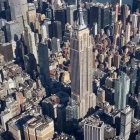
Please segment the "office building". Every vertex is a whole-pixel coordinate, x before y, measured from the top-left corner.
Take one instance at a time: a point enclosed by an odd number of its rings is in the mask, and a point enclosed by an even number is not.
[[[129,13],[129,9],[128,5],[122,5],[121,8],[121,18],[123,26],[124,29],[126,26],[126,21],[128,17]]]
[[[10,42],[12,40],[16,40],[17,42],[18,38],[19,40],[24,29],[23,24],[23,23],[16,20],[12,21],[10,21],[6,23],[6,33],[7,41]]]
[[[66,16],[66,9],[58,9],[60,10],[55,10],[55,20],[61,22],[61,27],[63,32],[65,29],[65,25],[67,21]]]
[[[2,127],[6,132],[7,128],[7,122],[13,117],[10,111],[8,109],[1,112],[1,121]]]
[[[135,67],[131,69],[130,78],[130,91],[132,95],[135,95],[136,88],[137,74],[138,70],[137,67]]]
[[[10,62],[14,59],[13,52],[12,44],[10,43],[3,43],[5,44],[0,44],[0,52],[4,57],[4,59],[6,63]]]
[[[115,97],[114,95],[115,107],[118,109],[124,109],[126,107],[128,96],[130,85],[130,78],[126,75],[128,74],[126,74],[122,72],[121,71],[121,75],[118,77],[119,78],[115,80]]]
[[[28,53],[29,53],[33,54],[36,60],[37,65],[38,63],[38,57],[37,52],[37,48],[35,40],[35,33],[31,31],[31,30],[30,26],[26,26],[24,32],[23,31],[24,42],[27,48]]]
[[[25,70],[29,75],[30,73],[31,78],[36,78],[34,76],[36,75],[34,75],[36,71],[37,73],[37,63],[35,58],[33,54],[29,53],[30,54],[24,55],[24,64]]]
[[[46,85],[47,83],[48,85],[49,75],[49,62],[48,58],[49,60],[48,55],[48,48],[47,44],[43,43],[39,43],[38,48],[38,53],[39,67],[40,74],[41,78],[40,76],[42,82],[45,87]]]
[[[57,53],[61,51],[60,44],[60,39],[58,39],[54,37],[53,37],[51,41],[51,49],[52,53]]]
[[[43,111],[44,114],[47,115],[52,118],[55,119],[57,118],[57,108],[60,103],[60,98],[58,96],[54,95],[53,95],[48,98],[46,98],[42,101]]]
[[[101,8],[97,5],[94,4],[94,5],[90,7],[89,20],[89,24],[91,28],[93,25],[93,23],[97,23],[98,29],[98,34],[100,32],[101,28]],[[94,18],[93,19],[93,17],[94,17]]]
[[[132,23],[132,29],[138,28],[138,15],[136,14],[131,14],[130,16],[130,20]]]
[[[39,117],[34,117],[28,121],[27,122],[24,126],[25,140],[49,140],[53,138],[54,132],[54,123],[52,119],[46,116],[45,118],[42,118],[42,116],[37,116]]]
[[[79,8],[79,15],[77,23],[77,27],[76,25],[72,36],[70,41],[71,47],[71,69],[72,67],[71,76],[71,85],[72,99],[78,102],[79,104],[78,114],[79,118],[83,118],[88,112],[90,108],[94,108],[96,105],[96,99],[95,94],[92,93],[92,70],[93,66],[92,65],[93,63],[91,57],[92,59],[92,48],[91,37],[89,34],[89,30],[84,23],[83,17],[83,13],[81,8]]]
[[[120,133],[121,138],[123,138],[124,140],[128,140],[130,135],[131,130],[131,126],[132,116],[133,118],[132,113],[132,108],[131,110],[130,106],[126,106],[121,112],[121,129],[120,127],[121,132],[120,130],[121,134]]]
[[[105,123],[104,134],[104,138],[107,139],[111,139],[115,138],[116,134],[116,129],[112,127],[110,126],[112,125],[106,125]]]
[[[92,32],[93,36],[96,36],[98,33],[98,27],[97,23],[93,23],[93,25],[91,29],[91,34]]]
[[[98,31],[100,34],[101,29],[104,29],[106,26],[111,24],[112,23],[111,19],[112,21],[111,14],[111,10],[109,5],[108,4],[104,5],[100,3],[96,3],[98,4],[94,4],[90,7],[89,18],[89,24],[91,28],[93,25],[93,23],[97,23],[98,27]]]
[[[131,27],[130,23],[127,23],[126,27],[125,36],[125,44],[126,44],[130,41],[131,33]]]
[[[46,26],[46,31],[48,34],[48,38],[50,38],[54,37],[53,32],[53,26],[51,21],[47,19],[45,21],[44,19],[44,24],[42,24]],[[56,31],[56,28],[55,29]]]
[[[82,122],[84,125],[84,140],[104,140],[104,122],[101,121],[98,117],[94,116],[90,116],[90,117],[84,119]]]
[[[47,40],[48,36],[47,29],[45,25],[42,25],[41,28],[41,30],[42,42],[45,42]]]
[[[112,21],[112,16],[111,9],[109,5],[104,5],[106,6],[102,7],[101,12],[101,29],[104,29],[106,26],[111,25]]]
[[[77,119],[78,117],[78,104],[73,100],[72,99],[68,105],[67,104],[66,111],[66,121],[69,122],[70,120],[70,122]]]
[[[5,36],[4,31],[0,30],[0,43],[5,43]]]
[[[113,63],[116,68],[119,69],[120,65],[121,57],[119,53],[118,52],[114,54]]]
[[[76,5],[69,5],[66,10],[67,22],[68,23],[71,25],[75,24],[74,23],[74,13],[77,9]]]
[[[55,37],[61,40],[59,41],[62,41],[62,23],[59,21],[56,21],[52,22],[52,37]]]
[[[36,9],[34,3],[29,3],[28,5],[27,18],[28,24],[30,25],[35,23],[36,15]]]

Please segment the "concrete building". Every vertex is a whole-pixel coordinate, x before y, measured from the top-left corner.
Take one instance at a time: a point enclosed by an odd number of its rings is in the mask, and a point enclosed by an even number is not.
[[[40,43],[38,47],[38,53],[39,67],[41,81],[45,87],[46,85],[47,83],[48,85],[49,77],[49,63],[48,52],[48,48],[47,44],[43,43]]]
[[[119,78],[115,80],[115,97],[114,95],[115,107],[118,109],[124,109],[126,107],[128,96],[130,84],[130,79],[125,73],[121,72],[121,74]]]
[[[6,31],[7,41],[11,42],[9,41],[13,40],[17,40],[21,38],[20,37],[24,29],[22,20],[21,18],[18,22],[18,20],[10,21],[6,23]]]
[[[77,9],[77,6],[75,5],[69,5],[66,10],[67,19],[67,23],[70,23],[68,24],[73,25],[74,23],[74,11],[78,10]]]
[[[131,110],[130,106],[126,106],[126,108],[124,108],[121,112],[121,129],[120,127],[121,132],[120,130],[121,134],[120,133],[121,138],[123,138],[124,140],[128,140],[130,135],[131,129],[132,115],[132,108]]]
[[[84,123],[84,140],[104,140],[104,122],[100,121],[100,119],[94,116],[89,116],[91,117],[86,118],[81,122]]]
[[[83,13],[81,8],[79,8],[79,16],[77,21],[77,25],[75,25],[75,28],[72,36],[70,41],[71,47],[71,59],[70,57],[71,63],[71,69],[72,67],[71,76],[71,83],[72,99],[78,102],[79,106],[78,113],[78,118],[82,118],[87,114],[90,109],[90,108],[94,108],[96,105],[96,99],[95,94],[92,93],[92,70],[93,66],[92,65],[93,63],[91,57],[92,59],[92,46],[91,37],[89,34],[89,30],[84,23],[83,17]]]
[[[54,125],[53,120],[47,117],[46,118],[42,118],[41,116],[39,117],[35,117],[29,120],[24,126],[25,140],[49,140],[53,138],[54,132]]]

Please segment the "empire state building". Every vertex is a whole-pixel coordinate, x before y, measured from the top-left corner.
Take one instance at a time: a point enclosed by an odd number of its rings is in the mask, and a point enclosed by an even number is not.
[[[71,65],[71,82],[72,100],[73,100],[77,103],[78,107],[77,111],[78,117],[78,119],[83,118],[88,112],[90,108],[94,108],[96,105],[96,97],[94,93],[92,91],[92,79],[93,75],[92,71],[93,66],[92,57],[92,43],[89,29],[88,29],[84,23],[83,16],[83,12],[81,6],[78,10],[78,18],[76,26],[75,25],[74,30],[72,36],[70,40],[71,48],[71,59],[70,57]]]

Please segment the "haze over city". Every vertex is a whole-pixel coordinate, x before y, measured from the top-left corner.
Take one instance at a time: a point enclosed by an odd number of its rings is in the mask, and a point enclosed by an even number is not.
[[[0,140],[140,140],[140,0],[0,0]]]

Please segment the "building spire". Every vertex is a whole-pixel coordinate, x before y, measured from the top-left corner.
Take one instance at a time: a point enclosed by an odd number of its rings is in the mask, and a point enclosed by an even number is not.
[[[81,5],[82,4],[79,4],[78,12],[77,23],[78,29],[81,29],[86,28],[86,27],[83,16],[83,11]],[[80,2],[80,0],[78,1]]]

